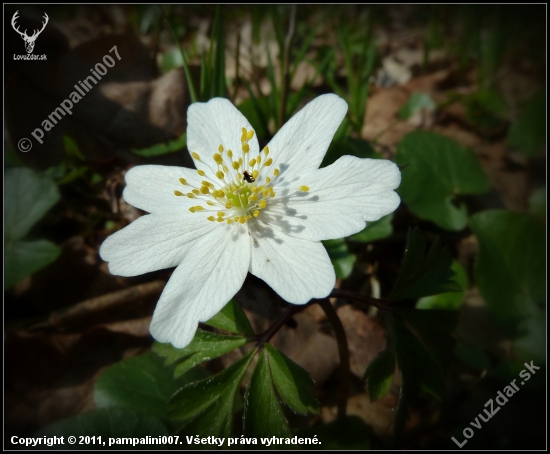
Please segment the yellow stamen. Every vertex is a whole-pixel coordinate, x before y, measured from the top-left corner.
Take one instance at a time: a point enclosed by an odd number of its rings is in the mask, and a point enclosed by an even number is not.
[[[272,158],[270,158],[266,160],[263,165],[265,166],[269,166],[271,165],[273,161]]]
[[[227,154],[230,159],[233,157],[233,153],[232,150],[228,150]]]
[[[200,191],[203,194],[209,194],[210,191],[208,187],[206,186],[201,186]]]
[[[264,151],[265,155],[267,156],[269,154],[269,150],[268,146],[266,146],[263,151]]]
[[[270,183],[271,179],[270,177],[266,177],[266,183]]]
[[[224,151],[224,148],[222,144],[220,144],[218,150],[220,153]]]
[[[234,222],[232,221],[234,220],[230,219],[225,220],[227,221],[227,224],[230,224]]]
[[[260,213],[260,212],[259,210],[255,210],[253,213],[254,218],[255,217],[258,217]]]
[[[259,175],[259,172],[256,170],[254,170],[252,175],[254,179],[257,179]]]
[[[311,189],[307,186],[304,185],[299,187],[300,191],[307,192]]]
[[[246,140],[248,141],[252,139],[254,135],[254,131],[252,130],[251,130],[247,132],[247,135]]]
[[[215,153],[213,157],[215,162],[218,164],[222,164],[223,160],[223,159],[220,154],[216,153]]]
[[[213,216],[209,216],[207,219],[212,222],[216,221],[215,220],[215,217]]]
[[[239,220],[240,223],[243,224],[246,222],[246,218],[245,216],[241,216]]]
[[[265,199],[262,199],[258,204],[258,205],[260,209],[264,209],[265,208],[267,203]]]
[[[195,195],[192,193],[187,193],[187,197],[190,198],[195,198]]]
[[[192,157],[196,160],[200,160],[199,161],[201,160],[199,155],[197,154],[199,153],[193,152],[191,153]]]
[[[279,169],[275,169],[274,171],[274,175],[276,178],[279,174]]]
[[[215,206],[215,203],[211,201],[207,201],[206,203],[210,206]]]
[[[256,159],[251,159],[249,162],[249,166],[252,167],[254,167],[256,163]]]
[[[187,182],[184,178],[180,178],[179,180],[182,185],[186,185],[187,183]]]
[[[242,145],[242,149],[244,153],[248,153],[250,149],[249,145],[245,143],[245,144]]]
[[[205,172],[202,170],[197,170],[198,175],[203,176],[205,176]]]
[[[224,176],[224,172],[220,171],[217,171],[216,174],[217,178],[221,180],[223,180]]]
[[[225,215],[225,213],[223,212],[217,212],[217,215],[220,217],[224,217]]]
[[[176,196],[184,196],[182,195],[184,194],[179,191],[175,190],[174,193]]]
[[[200,191],[196,189],[193,189],[192,191],[195,195],[199,195],[200,193]]]
[[[235,170],[238,170],[240,166],[240,163],[236,161],[233,161],[232,166]]]

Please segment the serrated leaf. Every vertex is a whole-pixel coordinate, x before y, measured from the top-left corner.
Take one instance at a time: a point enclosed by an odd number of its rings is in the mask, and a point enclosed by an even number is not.
[[[488,191],[490,187],[489,181],[473,151],[460,145],[448,138],[431,132],[421,131],[416,131],[408,134],[399,143],[395,159],[396,163],[402,167],[402,180],[398,191],[401,197],[412,213],[422,219],[430,220],[440,227],[449,230],[462,230],[466,225],[468,216],[465,204],[457,202],[456,195],[479,194]]]
[[[167,367],[163,364],[163,360],[153,353],[148,353],[124,360],[109,367],[103,372],[95,384],[94,393],[95,404],[100,408],[107,407],[123,407],[141,411],[165,419],[167,419],[168,401],[178,388],[190,381],[205,377],[204,373],[199,370],[191,371],[185,376],[175,381],[173,377],[173,367]]]
[[[395,431],[398,435],[403,432],[408,415],[408,406],[417,399],[420,394],[428,394],[441,401],[445,385],[444,376],[446,364],[440,362],[441,348],[438,352],[433,350],[431,341],[439,336],[415,330],[422,336],[422,341],[412,332],[403,313],[393,310],[386,313],[389,330],[388,348],[394,349],[401,376],[402,383],[395,423]],[[415,326],[419,324],[418,318],[427,317],[433,322],[432,312],[455,312],[453,311],[427,311],[413,310],[416,314],[405,313],[408,317],[417,319]],[[443,329],[438,335],[450,337],[452,333],[443,331],[447,326],[450,318],[447,314],[442,317],[444,319],[441,326],[428,325],[436,330]],[[448,361],[450,359],[453,349],[447,352]],[[450,345],[446,341],[444,345]]]
[[[451,279],[459,285],[461,290],[456,292],[451,292],[434,295],[421,298],[417,301],[416,306],[417,309],[440,309],[455,310],[459,308],[463,301],[465,296],[465,293],[468,287],[468,279],[465,271],[458,261],[454,260],[450,269],[456,274]]]
[[[209,332],[198,329],[191,343],[186,347],[182,349],[178,349],[169,344],[163,344],[156,342],[153,345],[153,351],[166,358],[164,363],[167,365],[177,362],[174,372],[174,377],[178,377],[197,365],[209,360],[219,357],[243,345],[249,341],[246,338],[238,336],[231,336]]]
[[[292,434],[277,398],[274,387],[268,357],[265,350],[262,350],[249,384],[245,395],[244,432],[245,436],[258,438],[263,437],[269,438],[274,437],[292,438]],[[285,446],[290,449],[291,445],[283,445],[273,444],[271,449],[278,449]]]
[[[406,103],[402,106],[398,112],[398,117],[402,119],[407,119],[409,118],[422,109],[425,108],[430,111],[434,111],[436,107],[435,103],[430,96],[426,93],[416,92],[412,93]]]
[[[333,421],[327,424],[318,425],[297,431],[297,437],[316,439],[318,443],[300,445],[299,448],[307,450],[366,450],[371,448],[369,436],[370,429],[360,417],[348,415],[344,418]]]
[[[197,430],[202,435],[206,433],[215,436],[228,436],[232,426],[236,397],[245,373],[256,351],[253,350],[223,371],[212,377],[189,384],[180,389],[171,399],[169,403],[169,415],[172,419],[183,421],[185,430],[192,428]]]
[[[520,116],[510,129],[508,135],[508,145],[517,148],[527,156],[532,157],[543,148],[546,142],[546,97],[544,92],[539,92],[532,97],[525,106]]]
[[[393,217],[393,213],[383,217],[377,221],[372,222],[368,222],[365,228],[361,231],[349,237],[349,239],[359,242],[372,242],[381,239],[389,237],[393,232],[392,221]]]
[[[322,241],[328,253],[335,270],[336,276],[341,279],[345,279],[350,276],[353,269],[353,266],[357,258],[355,254],[350,253],[347,245],[344,239],[342,237],[341,239],[327,240]]]
[[[118,449],[125,450],[143,449],[147,450],[156,449],[166,449],[166,445],[158,444],[137,444],[133,446],[126,443],[109,445],[109,438],[119,439],[124,438],[139,438],[168,436],[169,432],[160,419],[152,415],[124,408],[102,408],[54,423],[36,433],[33,437],[65,437],[65,442],[70,435],[77,438],[77,444],[71,444],[67,443],[54,445],[49,449],[62,450]],[[80,444],[78,442],[81,436],[89,437],[100,436],[105,444]],[[41,449],[45,449],[44,445],[36,445]]]
[[[220,312],[204,323],[211,326],[230,332],[242,334],[249,336],[254,336],[255,334],[246,315],[238,303],[232,299],[224,306]]]
[[[426,242],[419,228],[413,228],[409,233],[406,248],[399,275],[394,287],[388,298],[393,301],[432,295],[448,292],[462,291],[461,287],[453,280],[454,272],[451,268],[452,258],[447,248],[443,247],[438,237],[427,252]]]
[[[319,402],[310,390],[315,384],[309,373],[270,344],[263,344],[268,354],[269,364],[273,381],[278,392],[285,403],[296,413],[305,414],[311,413],[315,414],[320,412]]]
[[[16,240],[14,241],[8,241],[4,243],[5,248],[4,253],[4,264],[5,268],[4,275],[4,285],[7,288],[24,278],[43,268],[57,259],[61,252],[61,248],[47,240],[25,241]]]
[[[11,241],[23,238],[37,221],[41,219],[60,198],[59,190],[53,180],[37,173],[27,168],[18,167],[6,169],[4,187],[5,192],[4,221],[4,241]]]
[[[371,403],[382,398],[390,391],[396,364],[394,348],[388,348],[381,352],[370,362],[365,371],[363,379],[367,381],[367,389]]]
[[[180,151],[186,147],[187,143],[186,133],[183,133],[180,137],[174,140],[163,143],[157,144],[150,147],[139,149],[131,149],[132,152],[137,155],[143,157],[150,157],[159,156]]]
[[[518,326],[523,319],[538,315],[539,311],[546,308],[545,235],[545,227],[540,221],[531,215],[501,210],[488,210],[473,216],[469,222],[479,242],[479,252],[474,268],[474,275],[479,289],[486,302],[488,308],[507,335],[514,336],[518,334]]]

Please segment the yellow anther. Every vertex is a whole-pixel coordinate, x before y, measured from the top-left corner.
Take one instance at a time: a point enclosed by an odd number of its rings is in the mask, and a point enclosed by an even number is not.
[[[255,186],[251,188],[251,189],[253,193],[257,193],[258,191],[258,187]]]
[[[258,217],[260,213],[260,212],[259,210],[255,210],[253,213],[254,218],[255,217]]]
[[[217,178],[221,180],[223,180],[224,176],[224,172],[220,171],[217,171],[216,174]]]
[[[239,216],[235,216],[234,219],[235,222],[239,222],[239,218],[240,220]]]
[[[187,183],[187,182],[184,178],[180,178],[179,180],[182,185],[186,185]]]
[[[241,216],[239,220],[240,223],[243,224],[246,222],[246,218],[245,216]]]
[[[195,207],[190,207],[189,210],[190,212],[195,213],[196,210]]]
[[[242,145],[242,149],[244,153],[248,153],[250,149],[249,145],[246,143]]]
[[[220,144],[218,148],[218,150],[220,153],[224,151],[224,148],[222,144]]]
[[[256,170],[254,170],[252,175],[254,179],[257,179],[259,175],[259,172]]]
[[[225,213],[220,211],[221,212],[217,212],[217,215],[220,217],[224,217],[225,215]]]
[[[231,202],[227,202],[225,206],[226,208],[227,209],[233,208],[231,207],[233,206]]]
[[[200,161],[200,156],[197,154],[199,153],[193,152],[191,154],[193,158]]]
[[[247,131],[245,127],[244,127],[242,127],[242,135],[245,135],[246,137]]]
[[[257,159],[256,157],[258,165],[260,165],[262,157],[261,159],[261,155],[258,155]]]
[[[233,153],[232,150],[228,150],[227,154],[229,158],[232,158],[233,157]]]
[[[267,203],[265,199],[262,199],[258,204],[258,205],[260,209],[264,209],[265,208]]]
[[[265,185],[262,185],[258,187],[258,191],[262,191],[265,187]]]
[[[238,160],[239,164],[242,165],[243,161],[242,157],[241,156]]]
[[[279,169],[275,169],[274,171],[274,175],[276,178],[279,174]]]
[[[275,196],[275,191],[274,193],[273,187],[269,187],[269,191],[272,198],[273,197]]]
[[[249,196],[249,201],[252,201],[253,202],[258,200],[258,196],[254,194]]]
[[[252,218],[252,215],[247,215],[246,219],[249,220]]]
[[[311,189],[307,186],[304,185],[299,187],[300,191],[307,192]]]
[[[197,170],[198,175],[203,176],[205,176],[205,172],[202,170]]]
[[[269,166],[271,165],[273,161],[272,158],[270,158],[266,160],[263,165],[265,166]]]
[[[264,151],[265,155],[267,156],[269,154],[269,150],[268,146],[266,146],[263,151]]]
[[[223,165],[222,168],[225,173],[228,173],[229,170],[227,166],[225,165]]]
[[[222,198],[226,195],[225,194],[223,190],[218,190],[217,193],[218,194],[217,197]]]
[[[196,211],[202,211],[204,208],[201,206],[196,206],[194,207]]]
[[[184,194],[179,191],[175,190],[174,193],[176,196],[184,196],[182,195]]]
[[[262,192],[262,195],[265,197],[267,197],[268,193],[269,195],[269,191],[268,189],[264,189]]]
[[[195,195],[192,193],[187,193],[187,197],[190,198],[195,198]]]
[[[210,206],[215,206],[215,203],[211,201],[207,201],[206,203]]]
[[[256,163],[256,159],[251,159],[249,162],[249,166],[252,167],[254,167]]]
[[[240,163],[236,161],[233,161],[232,166],[235,170],[238,170],[240,166]]]
[[[218,217],[217,220],[217,222],[223,222],[224,220],[224,218],[220,217]]]
[[[206,186],[212,189],[214,188],[214,185],[212,183],[205,181],[201,181],[202,185]]]
[[[200,191],[196,189],[193,189],[192,192],[193,194],[198,195],[200,194]]]
[[[207,219],[212,222],[216,221],[215,220],[215,217],[213,216],[209,216]]]
[[[203,194],[208,194],[210,191],[210,189],[206,186],[201,186],[200,191]]]
[[[218,164],[222,164],[223,160],[223,159],[220,154],[216,153],[215,153],[213,157],[214,161]]]
[[[234,220],[230,219],[225,220],[227,221],[227,224],[231,224],[234,222],[232,221]]]
[[[270,177],[266,177],[266,183],[270,183],[271,179]]]
[[[252,139],[254,135],[254,131],[253,130],[249,130],[247,133],[247,141],[251,140]]]

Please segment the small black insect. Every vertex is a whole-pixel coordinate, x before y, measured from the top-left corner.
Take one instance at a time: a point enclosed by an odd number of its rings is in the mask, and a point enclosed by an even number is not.
[[[248,173],[249,172],[245,170],[244,172],[243,170],[243,177],[246,182],[251,183],[255,182],[255,178]]]

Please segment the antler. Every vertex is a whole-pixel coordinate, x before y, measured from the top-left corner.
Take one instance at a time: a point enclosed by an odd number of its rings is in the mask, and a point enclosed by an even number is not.
[[[45,18],[45,22],[43,22],[43,24],[42,29],[38,31],[36,29],[33,34],[30,38],[31,39],[35,38],[43,31],[49,20],[49,18],[45,12],[44,14]]]
[[[18,28],[17,26],[16,28],[16,21],[18,18],[18,11],[16,11],[16,12],[12,18],[11,24],[15,31],[19,33],[22,37],[23,36],[27,37],[26,33],[26,29],[25,32],[20,32]]]

